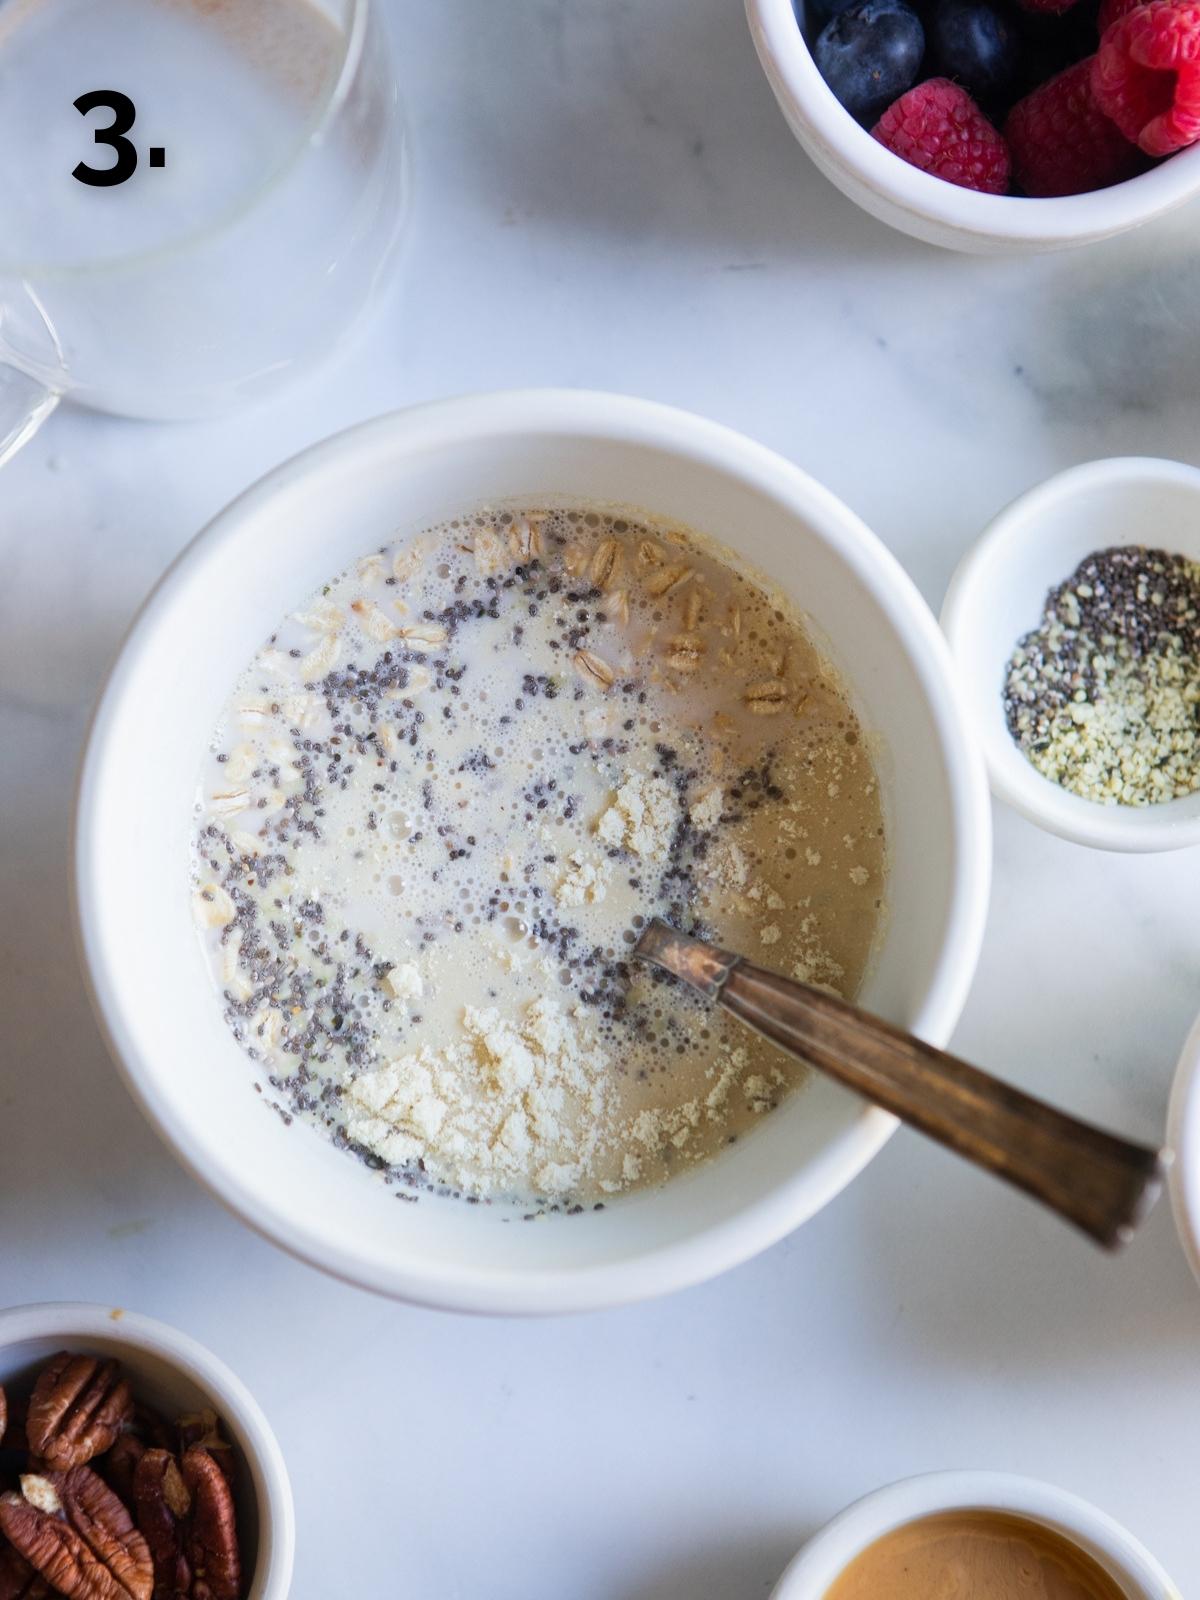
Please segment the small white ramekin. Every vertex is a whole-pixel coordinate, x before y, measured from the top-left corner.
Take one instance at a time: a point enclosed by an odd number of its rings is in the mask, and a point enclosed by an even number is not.
[[[286,1127],[253,1091],[254,1071],[226,1027],[191,924],[186,878],[199,763],[236,675],[280,617],[367,550],[487,503],[614,502],[691,526],[726,544],[797,598],[819,643],[843,675],[876,748],[891,849],[887,922],[861,1000],[895,1023],[944,1045],[964,1003],[981,941],[990,874],[990,812],[983,766],[953,686],[949,653],[932,615],[897,561],[844,505],[792,464],[729,430],[676,410],[625,397],[563,390],[470,396],[378,419],[325,442],[278,469],[223,513],[173,565],[136,621],[100,700],[81,775],[76,832],[76,912],[85,972],[111,1050],[138,1101],[183,1162],[244,1218],[296,1254],[353,1282],[402,1298],[464,1311],[555,1312],[618,1304],[691,1284],[736,1264],[790,1232],[837,1193],[888,1139],[894,1119],[818,1079],[730,1151],[668,1182],[579,1215],[547,1215],[525,1224],[505,1206],[472,1206],[426,1194],[406,1206],[329,1141],[302,1124]]]
[[[759,58],[792,131],[816,165],[845,194],[872,215],[905,233],[941,247],[979,254],[1027,254],[1095,242],[1135,228],[1200,195],[1200,145],[1179,153],[1147,172],[1115,186],[1084,195],[1045,199],[985,195],[968,190],[917,170],[881,145],[843,109],[820,75],[797,20],[803,0],[746,0],[746,9]]]
[[[1168,1116],[1167,1144],[1173,1155],[1169,1176],[1172,1206],[1181,1241],[1196,1277],[1200,1282],[1200,1022],[1198,1018],[1185,1043],[1175,1075]]]
[[[910,1478],[873,1492],[838,1515],[808,1542],[784,1573],[770,1600],[823,1600],[831,1586],[855,1558],[889,1532],[925,1517],[952,1511],[973,1510],[996,1511],[1028,1519],[1067,1537],[1119,1584],[1130,1600],[1182,1600],[1181,1592],[1143,1546],[1108,1515],[1068,1491],[1022,1476],[991,1472],[951,1471]]]
[[[47,1303],[0,1310],[0,1385],[30,1382],[53,1354],[64,1349],[119,1360],[139,1397],[169,1418],[207,1408],[216,1412],[238,1456],[238,1514],[246,1577],[246,1600],[288,1600],[294,1564],[295,1522],[291,1487],[279,1445],[263,1413],[244,1385],[219,1359],[193,1339],[162,1323],[118,1308],[82,1303]]]
[[[1153,852],[1200,844],[1200,793],[1149,807],[1102,805],[1068,792],[1036,770],[1013,741],[1004,718],[1002,690],[1006,665],[1019,638],[1039,624],[1047,594],[1069,576],[1086,556],[1104,548],[1136,544],[1159,547],[1200,562],[1200,469],[1155,458],[1110,458],[1069,469],[1021,496],[990,523],[958,566],[946,594],[940,618],[955,660],[961,692],[972,712],[995,795],[1050,832],[1077,843],[1112,851]]]

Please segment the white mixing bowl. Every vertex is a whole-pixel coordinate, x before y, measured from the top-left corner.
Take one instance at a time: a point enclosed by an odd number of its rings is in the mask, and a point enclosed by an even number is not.
[[[487,502],[555,497],[619,503],[680,520],[732,546],[798,597],[880,743],[879,759],[892,852],[888,930],[862,999],[880,1014],[944,1044],[963,1005],[981,941],[990,871],[990,821],[984,773],[951,684],[948,652],[931,614],[896,561],[843,505],[792,465],[730,431],[680,412],[614,395],[538,391],[465,398],[378,419],[309,450],[250,489],[194,541],[161,581],[132,628],[96,712],[81,778],[76,835],[77,926],[95,1007],[112,1052],[137,1100],[184,1164],[247,1221],[296,1254],[348,1280],[397,1297],[463,1310],[550,1312],[627,1302],[698,1281],[738,1263],[785,1235],[835,1195],[886,1141],[893,1120],[823,1081],[811,1085],[719,1160],[594,1212],[523,1223],[505,1210],[428,1198],[406,1205],[309,1127],[283,1125],[251,1090],[252,1071],[223,1022],[190,918],[187,853],[201,758],[236,675],[282,616],[355,558],[395,537]]]

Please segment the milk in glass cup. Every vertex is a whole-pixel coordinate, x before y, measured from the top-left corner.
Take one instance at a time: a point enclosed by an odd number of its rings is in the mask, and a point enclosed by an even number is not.
[[[406,152],[395,84],[370,0],[0,0],[0,428],[0,462],[21,445],[63,396],[105,412],[156,419],[214,415],[255,397],[330,347],[383,279],[406,209]]]

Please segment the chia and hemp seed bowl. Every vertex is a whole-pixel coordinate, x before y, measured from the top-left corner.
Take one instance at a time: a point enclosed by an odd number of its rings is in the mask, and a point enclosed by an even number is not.
[[[991,847],[985,781],[951,682],[948,657],[932,616],[897,563],[849,511],[795,467],[735,434],[687,414],[618,396],[536,390],[445,402],[369,422],[310,450],[257,484],[202,533],[168,572],[135,622],[98,705],[81,776],[76,825],[76,914],[85,974],[113,1056],[144,1111],[185,1165],[246,1221],[303,1259],[377,1292],[445,1308],[492,1312],[556,1312],[628,1302],[699,1281],[740,1262],[799,1225],[854,1177],[892,1132],[892,1119],[819,1080],[785,1099],[744,1142],[678,1175],[576,1215],[552,1206],[527,1223],[519,1211],[422,1191],[407,1202],[309,1126],[271,1113],[228,1026],[197,941],[188,882],[198,768],[241,664],[250,661],[277,620],[366,553],[488,505],[622,506],[697,530],[795,600],[813,640],[837,672],[873,753],[889,850],[886,923],[859,998],[864,1005],[940,1044],[949,1038],[973,974],[986,908]]]
[[[1110,458],[1069,469],[1025,494],[998,515],[963,559],[947,592],[941,618],[974,716],[995,794],[1037,824],[1068,840],[1098,848],[1139,853],[1200,844],[1200,469],[1155,458]]]

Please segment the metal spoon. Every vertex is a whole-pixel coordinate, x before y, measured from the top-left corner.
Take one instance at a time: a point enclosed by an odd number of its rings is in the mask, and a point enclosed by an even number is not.
[[[1127,1142],[1073,1118],[832,995],[758,967],[735,954],[676,931],[657,919],[643,929],[632,954],[676,977],[789,1052],[978,1165],[1028,1193],[1110,1250],[1124,1245],[1158,1198],[1168,1158],[1161,1152]]]

